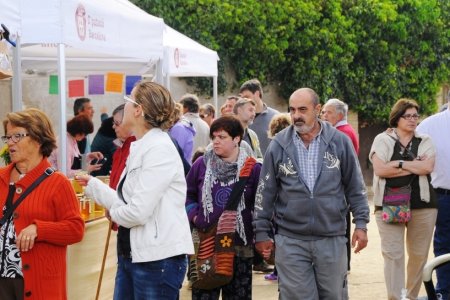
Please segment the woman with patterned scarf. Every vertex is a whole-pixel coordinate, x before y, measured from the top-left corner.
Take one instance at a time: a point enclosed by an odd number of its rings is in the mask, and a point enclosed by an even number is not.
[[[206,151],[204,155],[196,160],[187,176],[187,194],[186,209],[190,221],[193,227],[203,230],[217,223],[229,200],[234,185],[239,179],[239,174],[246,160],[252,154],[240,146],[244,130],[236,117],[226,116],[213,121],[210,128],[210,136],[212,141],[212,148]],[[218,299],[222,290],[222,299],[251,299],[252,279],[253,231],[252,225],[255,197],[261,166],[260,164],[255,164],[247,181],[237,209],[235,244],[234,273],[232,281],[226,285],[210,290],[192,288],[192,299]]]

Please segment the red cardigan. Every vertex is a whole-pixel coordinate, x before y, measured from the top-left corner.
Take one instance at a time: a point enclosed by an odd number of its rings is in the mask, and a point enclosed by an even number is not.
[[[351,140],[357,155],[359,155],[359,139],[355,131],[351,125],[350,124],[347,124],[343,125],[336,127],[336,129],[346,134]]]
[[[83,237],[85,223],[80,216],[79,205],[70,181],[62,173],[56,172],[47,178],[27,196],[15,211],[14,220],[16,236],[26,227],[33,223],[37,225],[37,238],[33,247],[30,251],[21,253],[22,265],[22,270],[24,277],[24,299],[55,299],[62,300],[67,298],[66,287],[66,253],[67,245],[79,242]],[[16,182],[16,191],[24,190],[32,184],[50,165],[47,159],[43,159],[41,163],[23,178]],[[14,164],[0,169],[0,211],[4,207],[9,189],[10,175]],[[13,199],[15,200],[21,195],[16,192]]]
[[[125,167],[127,159],[129,155],[131,143],[137,139],[133,136],[129,136],[125,141],[121,147],[117,148],[113,155],[112,166],[110,176],[110,184],[109,184],[111,188],[116,189],[120,179],[120,177]]]

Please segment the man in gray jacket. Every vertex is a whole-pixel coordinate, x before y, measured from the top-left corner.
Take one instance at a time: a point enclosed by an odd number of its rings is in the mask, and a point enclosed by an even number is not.
[[[292,94],[289,101],[289,109],[293,124],[276,135],[266,152],[262,168],[255,206],[255,218],[256,248],[265,258],[269,257],[274,245],[271,235],[273,219],[275,224],[276,264],[279,275],[279,283],[280,299],[301,299],[305,300],[348,299],[347,283],[346,228],[346,215],[349,209],[352,213],[355,230],[352,236],[352,245],[356,254],[366,246],[368,241],[366,225],[369,221],[369,208],[365,186],[359,164],[350,140],[343,134],[329,124],[318,119],[321,108],[318,95],[310,88],[300,88]]]

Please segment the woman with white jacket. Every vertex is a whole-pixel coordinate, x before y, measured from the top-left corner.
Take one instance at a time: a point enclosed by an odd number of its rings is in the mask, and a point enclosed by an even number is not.
[[[112,220],[119,225],[117,244],[118,260],[118,267],[115,284],[114,299],[177,299],[185,275],[187,262],[186,254],[194,254],[188,219],[185,212],[186,186],[182,162],[174,145],[166,131],[171,126],[175,105],[169,93],[162,85],[151,82],[141,82],[136,85],[131,94],[131,98],[126,97],[122,125],[133,132],[137,140],[131,144],[130,153],[116,191],[110,188],[99,180],[89,176],[77,176],[78,181],[87,185],[85,193],[109,211]]]

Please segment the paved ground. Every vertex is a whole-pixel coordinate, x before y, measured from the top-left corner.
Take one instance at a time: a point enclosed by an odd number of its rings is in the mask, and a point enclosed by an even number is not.
[[[373,219],[373,213],[368,227],[369,241],[368,247],[359,254],[353,254],[351,264],[352,269],[349,275],[349,293],[350,299],[363,300],[373,300],[386,299],[386,292],[384,283],[383,266],[383,261],[380,248],[380,240],[376,224]],[[269,282],[264,280],[264,275],[256,273],[254,273],[253,280],[253,299],[261,300],[278,299],[277,286],[277,282]],[[181,292],[181,300],[191,299],[190,291],[187,287],[186,281]],[[420,295],[427,295],[422,284]],[[431,250],[429,258],[433,257]],[[370,203],[372,209],[374,204]]]

